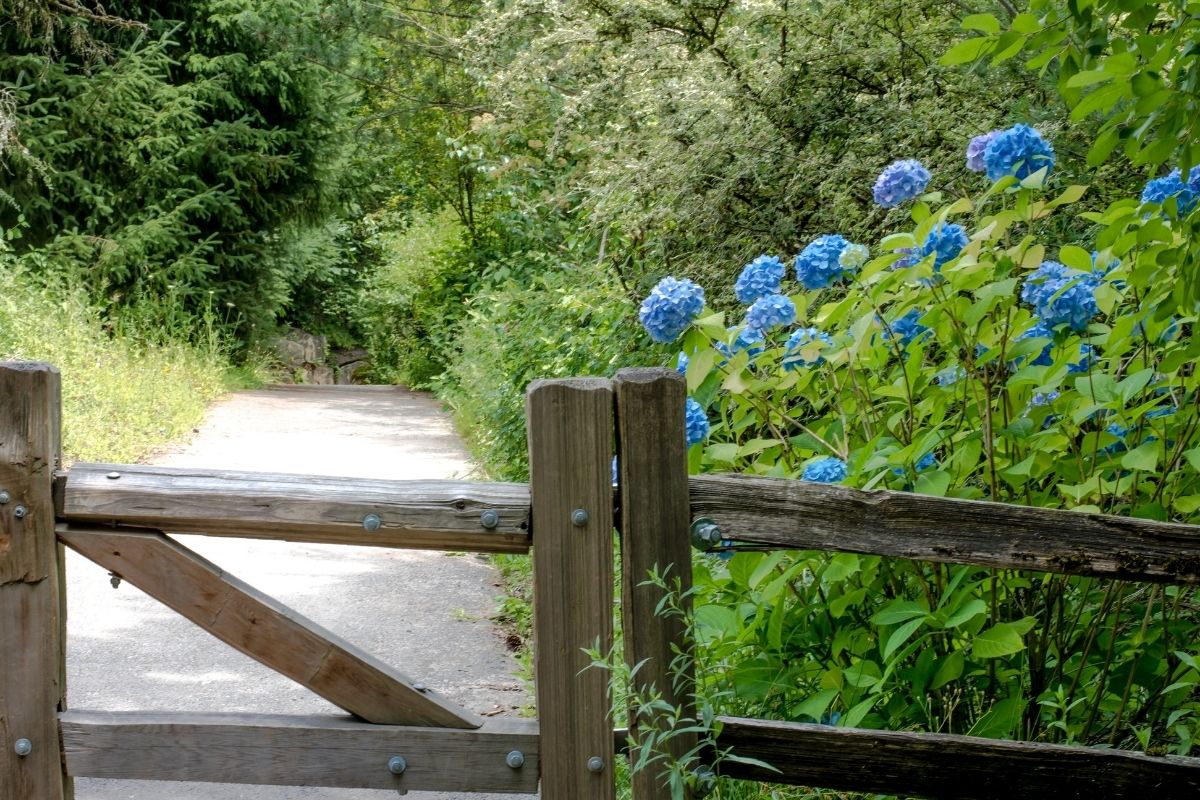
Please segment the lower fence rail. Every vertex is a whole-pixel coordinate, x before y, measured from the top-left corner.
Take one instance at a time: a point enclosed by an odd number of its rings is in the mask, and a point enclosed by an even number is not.
[[[838,728],[825,725],[720,717],[721,728],[716,743],[718,750],[765,762],[775,769],[726,760],[717,764],[722,776],[765,782],[945,800],[1043,800],[1145,798],[1171,800],[1200,797],[1200,758],[1151,756],[1136,752],[1024,742],[1000,741],[958,735]]]
[[[538,727],[535,721],[491,719],[478,729],[460,729],[387,726],[356,721],[348,717],[71,711],[59,714],[65,768],[70,777],[398,790],[429,790],[450,792],[537,793],[540,768]]]

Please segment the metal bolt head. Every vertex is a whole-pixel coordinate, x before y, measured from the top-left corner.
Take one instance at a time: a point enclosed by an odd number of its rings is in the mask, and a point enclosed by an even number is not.
[[[723,537],[720,528],[710,518],[700,518],[693,522],[690,529],[692,545],[697,549],[706,550],[719,545]]]
[[[574,510],[571,515],[571,522],[577,527],[582,527],[586,526],[590,518],[588,512],[584,509],[580,508]]]
[[[115,480],[121,478],[121,473],[113,471],[106,474],[106,478],[111,480]]]
[[[373,513],[365,516],[362,521],[362,526],[366,531],[371,532],[379,530],[381,526],[381,518]]]
[[[598,756],[591,756],[587,762],[587,767],[591,772],[598,773],[603,771],[605,765],[603,759]]]
[[[30,740],[26,738],[19,738],[14,744],[14,751],[16,755],[23,758],[29,755],[32,751],[32,744]]]
[[[401,756],[393,756],[388,760],[387,765],[389,772],[395,775],[401,775],[407,770],[407,761]]]
[[[427,687],[423,683],[417,682],[413,684],[413,689],[419,692],[423,693],[427,691]]]
[[[0,490],[0,505],[9,503],[11,499],[9,492]]]
[[[22,519],[26,517],[28,513],[27,508],[23,505],[18,504],[13,511],[13,516],[17,519]]]
[[[490,530],[497,528],[500,521],[499,513],[493,509],[488,509],[482,512],[480,519],[480,523],[483,528]]]
[[[505,761],[508,767],[515,769],[521,768],[525,762],[524,754],[518,750],[513,750],[506,755]]]

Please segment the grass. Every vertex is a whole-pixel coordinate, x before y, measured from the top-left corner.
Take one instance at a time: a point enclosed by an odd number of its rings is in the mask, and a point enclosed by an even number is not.
[[[171,342],[161,335],[152,340],[125,329],[118,334],[87,301],[83,291],[41,286],[15,273],[0,274],[0,360],[28,360],[49,362],[61,370],[63,390],[63,445],[65,461],[138,462],[158,448],[191,432],[199,424],[210,404],[225,391],[257,380],[253,371],[230,369],[225,351],[212,335],[201,346]]]

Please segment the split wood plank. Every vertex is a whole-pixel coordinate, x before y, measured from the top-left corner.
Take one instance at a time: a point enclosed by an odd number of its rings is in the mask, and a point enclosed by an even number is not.
[[[65,521],[131,525],[170,532],[321,543],[482,552],[525,553],[529,547],[529,491],[526,485],[442,480],[402,481],[109,464],[76,464],[67,475],[59,517]],[[379,528],[369,531],[363,521],[372,514],[379,518]]]
[[[631,668],[639,665],[633,679],[635,691],[644,698],[658,696],[693,719],[694,671],[685,614],[690,608],[692,573],[685,420],[686,384],[677,371],[661,369],[625,369],[618,371],[613,384],[616,402],[622,577],[622,616],[625,659]],[[660,774],[661,767],[654,763],[632,774],[632,796],[637,800],[670,800],[672,793]],[[696,733],[677,733],[659,740],[657,749],[673,761],[681,759],[696,745]],[[652,570],[678,589],[675,604],[681,614],[658,613],[666,592],[647,581]],[[638,741],[640,728],[654,721],[637,719],[630,709],[631,741]],[[629,756],[636,764],[639,754],[635,747]]]
[[[404,675],[268,596],[228,574],[178,542],[159,533],[59,525],[58,535],[68,546],[147,593],[230,646],[273,669],[364,720],[380,724],[478,728],[482,721],[430,691],[416,689]]]
[[[546,800],[615,799],[613,735],[611,728],[607,671],[591,667],[583,648],[595,648],[607,655],[613,642],[613,511],[611,481],[613,445],[613,394],[609,380],[584,378],[533,382],[527,391],[526,406],[531,477],[532,520],[535,542],[533,561],[534,645],[538,715],[541,729],[542,797]],[[586,519],[572,519],[577,510],[586,514]]]
[[[823,725],[719,717],[718,749],[731,748],[734,755],[761,760],[779,771],[732,761],[720,762],[719,774],[741,779],[860,792],[950,800],[1092,800],[1096,798],[1140,800],[1147,797],[1180,799],[1200,797],[1200,759],[1150,756],[1134,752],[1022,742],[1002,741],[955,735],[839,728]]]
[[[692,517],[714,519],[726,537],[783,548],[851,552],[929,561],[1118,578],[1128,580],[1192,584],[1200,583],[1200,526],[887,491],[866,491],[818,483],[751,476],[709,475],[689,479]]]
[[[57,369],[43,363],[0,362],[0,490],[7,498],[0,505],[0,798],[30,798],[34,800],[61,800],[73,796],[72,782],[63,772],[57,728],[57,714],[65,705],[63,618],[65,608],[59,604],[62,579],[54,533],[53,476],[60,463],[61,379]],[[28,754],[18,754],[16,743],[28,744]]]
[[[170,781],[235,782],[244,784],[454,792],[533,793],[537,790],[539,763],[536,721],[490,719],[478,730],[373,725],[339,717],[232,714],[160,714],[74,711],[63,714],[60,720],[67,771],[77,777]],[[407,767],[400,776],[390,773],[387,762],[394,756],[404,757]],[[518,769],[507,766],[506,756],[518,750],[525,761]]]

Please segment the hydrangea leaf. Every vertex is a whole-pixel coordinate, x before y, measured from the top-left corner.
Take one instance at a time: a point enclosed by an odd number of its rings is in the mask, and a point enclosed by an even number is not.
[[[1090,252],[1080,247],[1072,245],[1067,245],[1060,248],[1058,256],[1058,261],[1076,270],[1083,272],[1089,272],[1093,269],[1092,262],[1092,258]]]
[[[1121,465],[1127,469],[1145,471],[1153,471],[1157,468],[1161,451],[1161,444],[1157,442],[1146,442],[1125,454],[1121,460]]]

